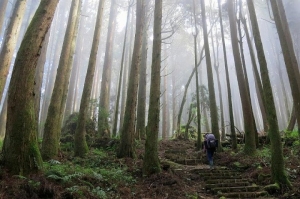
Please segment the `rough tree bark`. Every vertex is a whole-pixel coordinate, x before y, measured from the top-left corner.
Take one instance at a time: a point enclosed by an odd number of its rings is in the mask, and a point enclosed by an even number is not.
[[[6,134],[3,147],[3,162],[5,167],[10,171],[12,175],[27,175],[39,171],[42,167],[42,160],[37,141],[37,122],[34,107],[35,100],[34,87],[34,79],[37,62],[46,34],[52,21],[58,0],[42,0],[27,30],[17,55],[13,70],[8,93],[8,104]],[[25,82],[19,80],[26,80]]]
[[[111,3],[109,22],[109,26],[108,28],[106,46],[104,62],[103,68],[101,85],[100,98],[99,106],[98,123],[98,133],[99,133],[101,137],[110,137],[110,129],[108,121],[109,113],[110,109],[109,102],[110,97],[111,75],[112,70],[113,48],[113,44],[115,35],[116,23],[116,16],[117,10],[116,5],[116,0],[112,0]]]
[[[124,122],[122,127],[120,148],[117,155],[119,158],[128,157],[135,157],[134,141],[135,129],[136,111],[137,99],[139,76],[140,64],[141,60],[142,44],[144,28],[145,6],[145,0],[141,0],[137,1],[136,8],[136,31],[132,59],[128,84],[126,105],[124,118]]]
[[[95,27],[91,52],[90,54],[88,66],[83,90],[81,100],[76,130],[75,133],[74,151],[74,155],[77,156],[83,157],[88,152],[88,148],[85,135],[86,135],[86,121],[88,118],[88,110],[92,87],[93,83],[96,64],[98,49],[101,34],[102,24],[102,19],[105,0],[101,0],[98,6],[98,10]]]
[[[138,115],[136,125],[136,138],[143,139],[143,141],[146,137],[146,130],[145,126],[146,122],[146,97],[147,77],[147,48],[148,44],[147,40],[148,36],[147,32],[147,28],[144,28],[142,50],[141,66],[140,70],[139,87],[138,96],[137,115]],[[145,17],[145,21],[146,19],[148,17]]]
[[[124,64],[124,60],[126,47],[127,35],[128,29],[128,25],[130,14],[130,10],[132,5],[129,4],[128,7],[127,14],[127,18],[125,28],[125,32],[123,45],[122,54],[120,71],[118,80],[117,97],[115,105],[115,109],[114,120],[112,130],[112,136],[115,137],[116,137],[117,133],[117,124],[119,120],[118,121],[119,110],[119,106],[121,93],[122,83],[123,74]]]
[[[242,65],[239,49],[237,33],[236,20],[236,18],[234,10],[234,0],[229,0],[227,1],[228,7],[229,20],[230,24],[231,40],[234,57],[236,71],[242,106],[242,111],[244,119],[245,142],[244,152],[248,155],[254,155],[256,151],[256,147],[255,134],[253,124],[254,124],[252,115],[251,114],[251,104],[249,100],[249,96],[247,94],[246,86]]]
[[[76,31],[78,28],[79,19],[80,15],[80,10],[81,0],[74,0],[71,5],[70,10],[69,18],[67,27],[62,48],[62,53],[60,59],[52,95],[44,128],[44,132],[42,144],[42,150],[41,148],[43,159],[47,160],[55,158],[58,154],[59,148],[59,142],[62,123],[63,116],[66,100],[66,96],[68,92],[69,79],[71,73],[74,48],[75,50],[74,39],[76,42]]]
[[[154,16],[153,45],[152,57],[151,76],[150,95],[148,117],[148,122],[146,134],[147,134],[146,138],[145,149],[145,155],[143,163],[143,174],[147,176],[157,173],[161,171],[158,155],[158,140],[159,126],[160,104],[160,94],[161,72],[161,46],[162,40],[161,36],[162,14],[162,0],[155,0]]]

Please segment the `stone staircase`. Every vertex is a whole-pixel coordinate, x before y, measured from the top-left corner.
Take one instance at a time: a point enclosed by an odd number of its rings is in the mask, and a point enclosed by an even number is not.
[[[200,176],[205,182],[205,189],[209,192],[219,197],[230,198],[239,198],[246,199],[255,198],[268,198],[268,193],[262,189],[263,188],[251,182],[247,179],[243,179],[239,172],[230,170],[225,168],[217,168],[212,170],[206,169],[194,169],[192,172]]]
[[[206,193],[208,193],[219,198],[232,198],[249,199],[256,198],[271,199],[268,193],[261,187],[252,182],[251,183],[251,179],[243,179],[240,172],[238,171],[231,170],[225,167],[221,167],[217,166],[214,170],[209,170],[208,165],[204,164],[208,161],[200,155],[204,154],[197,154],[191,150],[190,151],[181,149],[175,150],[169,150],[165,151],[165,158],[171,161],[181,165],[186,165],[185,169],[180,169],[173,171],[180,176],[180,172],[188,172],[183,170],[188,168],[190,175],[191,173],[190,179],[195,181],[200,180],[205,182]]]

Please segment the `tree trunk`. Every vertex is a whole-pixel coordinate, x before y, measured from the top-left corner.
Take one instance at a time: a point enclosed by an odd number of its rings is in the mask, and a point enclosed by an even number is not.
[[[259,28],[256,16],[254,4],[252,0],[247,0],[250,17],[253,31],[254,39],[257,51],[257,54],[260,66],[260,70],[262,79],[264,95],[266,101],[266,105],[269,127],[269,136],[271,144],[271,171],[273,180],[281,186],[286,185],[291,188],[291,185],[289,181],[285,172],[284,160],[283,155],[282,147],[281,138],[279,131],[277,118],[276,113],[276,109],[273,96],[272,89],[268,72],[267,64],[261,39],[260,34]]]
[[[62,123],[63,116],[66,100],[66,96],[68,92],[69,79],[70,77],[72,67],[73,53],[75,48],[74,39],[76,42],[76,31],[78,28],[79,19],[80,15],[80,10],[81,0],[74,0],[71,5],[68,23],[62,48],[62,53],[59,61],[59,65],[57,71],[53,92],[51,98],[50,104],[48,110],[47,118],[45,123],[43,139],[42,144],[42,155],[44,160],[54,159],[58,154],[59,146],[59,142]]]
[[[6,10],[7,6],[8,0],[2,0],[0,3],[0,34],[3,26],[3,23],[5,19]]]
[[[220,140],[219,128],[218,121],[218,113],[216,103],[215,94],[214,83],[212,67],[210,53],[209,47],[208,34],[206,22],[205,4],[204,0],[201,0],[201,9],[203,28],[204,44],[205,48],[205,52],[207,68],[207,76],[208,82],[209,96],[210,104],[211,124],[211,129],[217,140]],[[221,145],[219,145],[218,149],[221,149]]]
[[[293,64],[288,67],[292,66],[297,84],[298,86],[298,90],[297,97],[298,99],[296,103],[294,99],[294,104],[296,104],[298,108],[296,108],[296,113],[298,125],[298,134],[300,138],[300,124],[299,126],[300,120],[300,79],[299,66],[294,48],[293,42],[288,23],[285,13],[284,7],[282,1],[283,0],[276,0],[275,2],[271,2],[273,12],[277,29],[278,31],[280,43],[283,51],[283,56],[286,57],[285,55],[286,51],[285,48],[282,43],[283,42],[280,38],[282,34],[278,29],[280,24],[277,23],[279,23],[278,16],[275,11],[276,3],[277,1],[277,5],[281,21],[282,28],[285,40],[288,48],[288,51],[290,58],[289,62],[290,60]],[[292,83],[294,82],[289,82]]]
[[[146,130],[145,126],[146,120],[146,97],[147,77],[147,48],[148,44],[147,40],[148,36],[147,32],[147,28],[144,28],[142,50],[141,66],[140,70],[139,87],[138,96],[137,115],[138,115],[136,125],[136,134],[137,134],[136,138],[139,138],[144,140],[146,137]],[[146,16],[145,19],[147,18]]]
[[[128,83],[129,73],[129,68],[131,64],[132,46],[132,42],[134,35],[134,22],[133,24],[134,17],[133,10],[130,22],[131,26],[129,44],[128,43],[127,55],[125,61],[124,70],[122,86],[122,97],[120,111],[120,121],[119,128],[120,128],[119,132],[122,132],[121,128],[122,128],[124,121],[125,109],[127,94]]]
[[[78,35],[80,39],[79,42],[76,47],[76,51],[75,53],[76,55],[72,69],[69,86],[67,99],[66,102],[66,106],[64,116],[64,122],[74,111],[74,105],[76,98],[75,99],[75,94],[77,90],[77,82],[79,70],[80,69],[83,52],[84,37],[83,36],[80,38],[80,35]]]
[[[130,14],[130,9],[132,5],[129,4],[128,7],[127,13],[127,17],[125,29],[125,34],[124,38],[122,54],[121,63],[120,71],[118,80],[117,97],[115,107],[114,121],[113,125],[112,132],[113,137],[116,137],[117,133],[117,124],[119,120],[118,119],[119,112],[120,94],[121,96],[122,81],[123,75],[124,61],[126,46],[127,37],[128,25]]]
[[[292,111],[288,125],[286,131],[293,131],[294,127],[295,127],[296,119],[296,114],[294,104],[292,110]]]
[[[111,77],[112,64],[113,54],[113,45],[115,35],[116,23],[116,15],[117,11],[116,4],[116,0],[112,0],[111,3],[109,22],[109,26],[108,28],[106,46],[104,63],[103,68],[101,85],[100,100],[99,104],[98,125],[98,133],[99,131],[101,137],[110,137],[110,128],[108,122],[109,113],[110,109],[109,102],[110,95]]]
[[[56,68],[57,66],[56,61],[59,57],[61,53],[57,50],[55,51],[54,49],[58,49],[59,44],[63,43],[59,39],[55,39],[56,34],[53,34],[51,40],[52,38],[52,42],[50,50],[50,60],[52,61],[49,61],[46,74],[47,74],[45,82],[45,92],[42,103],[41,113],[41,117],[40,121],[41,125],[41,131],[40,136],[43,136],[43,133],[45,121],[47,117],[49,104],[51,99],[54,84],[56,73]],[[57,37],[63,27],[63,23],[59,23],[59,21],[63,16],[62,12],[55,12],[57,13],[54,18],[55,21],[52,23],[51,27],[55,27],[50,29],[51,32],[55,32],[58,31]]]
[[[11,63],[16,46],[20,31],[21,26],[24,16],[26,8],[26,1],[28,0],[17,0],[12,15],[12,17],[8,26],[4,39],[0,54],[0,102],[1,100],[3,95],[4,89],[9,71],[11,64]]]
[[[245,84],[246,85],[246,89],[247,95],[249,98],[250,105],[251,111],[251,115],[253,119],[252,118],[253,124],[253,131],[255,132],[255,136],[256,146],[258,147],[259,142],[258,141],[258,135],[257,131],[255,118],[254,115],[252,103],[251,99],[249,83],[247,69],[246,70],[246,65],[244,53],[243,46],[243,38],[241,30],[241,22],[242,14],[241,12],[242,2],[243,1],[239,0],[239,6],[240,10],[239,12],[238,29],[238,34],[240,39],[239,41],[240,53],[242,64],[243,71]],[[266,123],[266,121],[262,121],[265,123]]]
[[[150,95],[148,117],[147,134],[145,146],[145,155],[143,165],[143,174],[147,176],[152,174],[159,173],[161,170],[158,155],[158,141],[159,125],[160,103],[160,99],[161,65],[161,46],[162,40],[161,36],[162,14],[162,0],[155,0],[154,19],[153,42],[152,61],[151,72],[151,76]]]
[[[169,134],[168,131],[168,122],[169,124],[168,117],[168,113],[167,115],[168,109],[168,96],[167,79],[167,73],[168,69],[167,65],[167,61],[165,59],[165,65],[164,69],[162,91],[163,89],[162,103],[163,107],[162,105],[162,139],[165,140],[167,139]],[[164,56],[167,57],[166,48],[166,46],[164,46]]]
[[[245,154],[250,155],[254,155],[256,151],[256,147],[255,134],[253,124],[254,124],[252,115],[251,114],[251,104],[249,100],[249,96],[247,94],[246,90],[246,86],[242,65],[239,49],[238,42],[236,23],[236,18],[235,16],[233,0],[229,0],[227,1],[228,7],[229,18],[230,24],[231,40],[235,63],[236,72],[240,94],[242,105],[242,110],[244,119],[245,141],[245,145],[244,150]]]
[[[221,131],[221,139],[223,142],[226,138],[225,130],[224,117],[223,103],[222,96],[222,90],[220,81],[219,66],[219,56],[218,49],[219,43],[218,38],[216,38],[216,42],[217,46],[215,51],[214,45],[213,34],[211,34],[211,38],[212,48],[213,53],[214,67],[217,77],[218,90],[220,106],[220,113],[221,119],[220,117]]]
[[[176,130],[176,117],[178,117],[176,110],[177,102],[176,98],[177,98],[176,96],[177,92],[176,92],[177,90],[175,86],[176,83],[174,82],[176,81],[175,78],[175,73],[172,73],[172,137]]]
[[[37,63],[37,67],[35,77],[35,92],[36,96],[35,98],[36,100],[35,105],[35,109],[37,117],[38,118],[36,118],[39,125],[40,113],[40,103],[41,99],[42,91],[41,92],[42,87],[44,72],[44,67],[46,60],[48,44],[49,43],[50,31],[48,31],[48,32],[46,35],[44,44],[41,51],[41,54],[39,58]],[[38,132],[40,132],[40,125],[38,128]],[[40,136],[40,133],[39,134]]]
[[[298,126],[298,132],[300,138],[300,127],[299,123],[300,119],[300,75],[299,71],[298,64],[295,53],[291,36],[283,5],[281,0],[273,0],[275,1],[271,1],[271,4],[274,17],[276,26],[278,33],[281,46],[288,75],[290,83],[293,98]]]
[[[199,76],[197,68],[198,68],[197,63],[197,52],[198,54],[197,45],[197,38],[199,31],[198,33],[197,24],[197,20],[195,12],[196,7],[195,2],[195,0],[193,0],[193,13],[195,33],[193,36],[194,38],[194,64],[196,87],[196,101],[197,119],[197,138],[196,149],[199,150],[201,149],[201,116],[200,105],[199,86]],[[185,138],[188,139],[188,127],[190,122],[192,107],[192,105],[190,105],[190,109],[189,116],[185,131]],[[201,54],[200,58],[201,60],[202,52]]]
[[[265,100],[263,94],[263,89],[260,76],[258,70],[254,53],[254,51],[247,26],[245,18],[243,18],[241,19],[244,26],[245,33],[249,49],[251,60],[252,65],[253,67],[254,79],[256,87],[258,101],[262,116],[263,120],[263,122],[264,132],[268,132],[268,128],[267,117],[265,107]]]
[[[136,8],[136,30],[132,60],[131,64],[129,80],[128,84],[126,105],[124,118],[124,122],[122,128],[121,137],[121,141],[119,151],[117,155],[119,158],[128,157],[135,157],[134,141],[135,129],[136,112],[137,98],[138,87],[139,77],[140,64],[141,60],[142,44],[144,28],[145,6],[145,0],[137,1]]]
[[[42,160],[38,146],[37,139],[37,122],[34,107],[35,100],[34,87],[34,82],[35,70],[40,51],[44,40],[54,15],[58,0],[42,0],[21,44],[15,63],[8,92],[8,104],[6,134],[3,147],[3,162],[5,167],[10,171],[12,175],[27,175],[36,172],[42,168]],[[26,80],[26,83],[19,80]]]
[[[90,52],[89,62],[84,85],[79,112],[76,130],[75,132],[75,136],[74,155],[77,156],[83,157],[88,152],[88,148],[85,135],[86,135],[86,129],[85,131],[86,122],[87,118],[88,120],[88,114],[87,114],[91,93],[91,91],[93,83],[96,64],[98,49],[101,34],[102,24],[102,19],[105,0],[101,0],[99,3],[97,17],[95,26],[95,30],[93,39],[91,53]]]
[[[222,20],[221,5],[220,0],[218,0],[218,6],[220,22],[221,32],[222,37],[222,41],[224,60],[226,76],[226,82],[228,94],[228,104],[230,123],[231,138],[232,142],[232,147],[234,150],[237,149],[237,142],[235,129],[233,113],[232,102],[231,90],[230,83],[228,67],[227,56],[225,43],[223,25]]]
[[[6,130],[7,114],[7,94],[6,94],[4,102],[3,101],[0,117],[0,138],[2,141],[5,135]]]

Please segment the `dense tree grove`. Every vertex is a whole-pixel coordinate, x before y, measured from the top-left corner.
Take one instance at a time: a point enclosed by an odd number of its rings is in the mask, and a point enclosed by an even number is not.
[[[13,175],[27,175],[41,171],[43,161],[54,160],[61,156],[62,129],[74,113],[79,112],[73,134],[67,136],[72,142],[73,156],[85,157],[91,146],[97,146],[99,140],[110,139],[118,140],[117,158],[135,158],[136,143],[143,143],[145,147],[142,170],[144,176],[148,176],[161,172],[158,144],[160,139],[166,140],[175,138],[188,140],[193,139],[196,143],[195,150],[200,151],[204,133],[213,133],[219,142],[219,152],[225,142],[235,152],[239,151],[238,143],[242,146],[244,154],[250,157],[256,155],[259,145],[259,138],[265,135],[270,143],[271,159],[271,175],[275,184],[282,187],[292,187],[286,174],[282,144],[282,138],[297,131],[300,139],[300,75],[299,71],[300,49],[299,1],[291,0],[238,0],[102,0],[18,0],[14,1],[0,0],[0,138],[3,142],[1,162]],[[91,128],[94,133],[88,133]]]

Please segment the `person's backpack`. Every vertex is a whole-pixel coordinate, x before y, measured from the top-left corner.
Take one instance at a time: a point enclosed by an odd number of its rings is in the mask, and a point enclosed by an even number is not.
[[[208,134],[206,138],[207,138],[207,148],[209,149],[213,149],[217,148],[217,140],[216,140],[214,135],[212,134]]]

